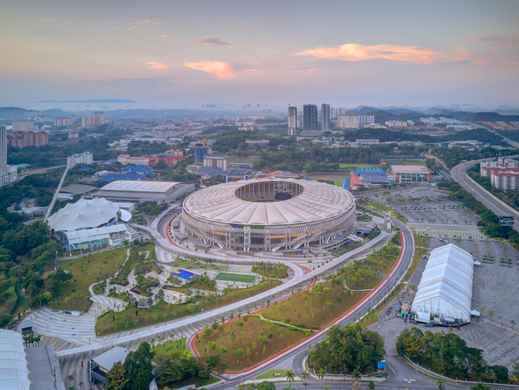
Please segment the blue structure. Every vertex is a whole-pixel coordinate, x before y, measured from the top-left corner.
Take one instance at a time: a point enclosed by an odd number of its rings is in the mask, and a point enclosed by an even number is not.
[[[347,177],[344,177],[342,184],[342,188],[345,190],[350,191],[350,178],[346,176]]]
[[[207,154],[207,147],[201,144],[198,144],[194,146],[193,151],[194,159],[195,163],[203,162],[204,159]]]
[[[355,168],[354,171],[357,175],[361,176],[364,174],[377,174],[382,175],[380,174],[385,174],[385,170],[383,168],[377,167],[358,167],[360,168]]]
[[[184,269],[180,269],[179,272],[175,273],[175,276],[187,282],[191,281],[198,276],[198,275],[188,270]]]
[[[143,180],[153,176],[153,171],[150,167],[142,165],[130,165],[117,172],[109,172],[101,176],[98,180],[98,185],[104,185],[117,180]]]
[[[370,185],[368,184],[377,185],[386,185],[390,184],[390,180],[388,176],[383,168],[375,167],[365,167],[361,168],[356,168],[353,173],[360,177],[363,185]]]

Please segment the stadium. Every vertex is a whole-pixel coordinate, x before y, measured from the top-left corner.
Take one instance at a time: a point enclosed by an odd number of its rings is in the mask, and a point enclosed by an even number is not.
[[[349,192],[339,187],[314,181],[290,179],[256,179],[222,184],[202,189],[188,196],[184,202],[178,226],[180,233],[195,245],[210,248],[220,248],[246,252],[255,251],[283,251],[314,247],[324,247],[328,244],[343,238],[351,232],[355,223],[356,209],[354,198]]]

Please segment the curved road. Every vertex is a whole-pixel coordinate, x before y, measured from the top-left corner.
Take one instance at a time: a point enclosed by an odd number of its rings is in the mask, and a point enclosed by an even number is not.
[[[474,160],[460,163],[451,169],[451,175],[454,181],[456,182],[487,208],[497,215],[508,215],[514,217],[514,230],[519,231],[519,211],[510,206],[489,192],[467,175],[467,170],[474,165],[482,161],[488,160],[490,159],[482,159],[478,160]]]

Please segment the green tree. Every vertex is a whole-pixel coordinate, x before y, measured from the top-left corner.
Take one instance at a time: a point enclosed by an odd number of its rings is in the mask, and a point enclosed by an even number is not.
[[[118,362],[114,365],[110,371],[107,376],[107,381],[106,390],[123,390],[126,383],[125,373],[124,368],[122,364]]]
[[[471,387],[471,390],[488,390],[492,389],[488,386],[480,383],[480,384],[475,385]]]
[[[143,341],[135,352],[130,352],[127,357],[124,364],[125,378],[131,378],[124,386],[123,390],[147,390],[153,377],[152,372],[152,356],[151,347],[149,343]]]

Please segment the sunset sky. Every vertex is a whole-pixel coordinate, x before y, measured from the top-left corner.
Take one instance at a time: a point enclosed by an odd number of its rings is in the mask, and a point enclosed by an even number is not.
[[[353,106],[362,104],[423,106],[428,105],[469,104],[492,107],[503,104],[519,106],[519,1],[453,1],[373,1],[207,0],[123,1],[25,0],[15,1],[1,0],[0,17],[0,104],[30,106],[42,100],[124,98],[136,100],[136,106],[177,107],[194,107],[209,103],[236,104],[256,103],[285,106],[289,103],[328,102],[336,105]]]

